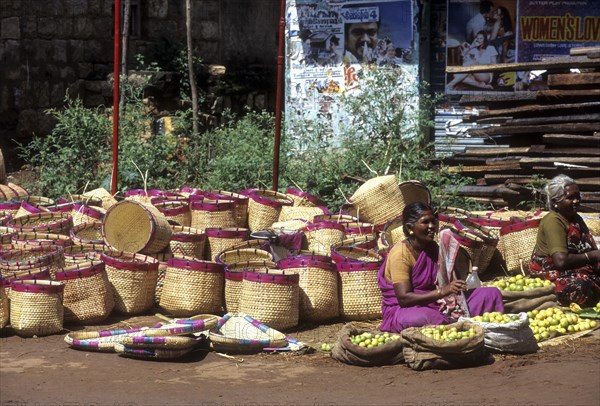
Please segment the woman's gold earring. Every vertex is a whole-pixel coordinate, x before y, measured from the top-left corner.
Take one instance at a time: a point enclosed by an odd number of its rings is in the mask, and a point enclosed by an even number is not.
[[[414,233],[411,229],[409,232],[409,236],[410,234],[412,236]]]

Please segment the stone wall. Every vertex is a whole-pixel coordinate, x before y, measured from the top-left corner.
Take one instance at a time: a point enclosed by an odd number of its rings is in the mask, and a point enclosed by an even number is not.
[[[55,125],[45,112],[49,108],[61,106],[67,92],[81,97],[87,106],[112,105],[112,86],[105,80],[113,69],[113,0],[0,0],[0,131],[0,143],[9,170],[17,169],[10,165],[16,162],[13,139],[19,142],[27,142],[33,134],[47,134]],[[239,100],[242,104],[252,100],[268,109],[273,109],[274,99],[278,24],[280,0],[193,0],[193,39],[197,53],[207,64],[224,64],[229,72],[242,78],[260,71],[261,90],[248,90],[248,95],[225,95],[217,99],[217,109],[226,100]],[[166,38],[175,42],[185,43],[185,0],[131,0],[140,16],[134,23],[138,29],[130,38],[128,59],[131,63],[135,54],[150,54]]]

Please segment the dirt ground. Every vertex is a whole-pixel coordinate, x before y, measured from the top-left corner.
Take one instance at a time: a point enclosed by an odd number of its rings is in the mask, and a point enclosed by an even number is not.
[[[332,359],[328,353],[320,351],[299,355],[292,353],[265,353],[225,357],[206,350],[199,350],[179,361],[152,361],[127,358],[111,353],[98,353],[72,349],[63,340],[64,334],[38,338],[20,338],[5,328],[0,338],[0,405],[261,405],[544,405],[600,405],[600,330],[558,346],[542,347],[537,353],[526,355],[496,355],[490,364],[474,368],[443,371],[414,371],[404,365],[367,368],[347,365]],[[334,342],[343,323],[337,322],[326,325],[301,327],[289,334],[317,349],[322,342]],[[155,324],[160,320],[153,315],[122,320],[110,319],[104,325],[85,328],[91,331],[117,327],[124,328]]]

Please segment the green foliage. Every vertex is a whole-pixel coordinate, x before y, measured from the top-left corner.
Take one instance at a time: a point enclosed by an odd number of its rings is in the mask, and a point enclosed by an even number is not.
[[[19,145],[19,153],[23,159],[39,170],[39,189],[42,194],[51,197],[56,197],[71,193],[80,193],[88,183],[93,184],[99,184],[106,175],[106,162],[110,161],[111,147],[111,124],[109,116],[104,108],[86,109],[80,100],[65,99],[66,106],[65,110],[51,109],[46,112],[56,119],[57,124],[51,133],[45,137],[35,137],[29,145]]]
[[[531,180],[524,186],[531,191],[531,199],[519,202],[519,206],[527,210],[546,210],[546,202],[544,198],[543,190],[548,181],[544,175],[539,174],[535,174],[531,176]]]
[[[432,127],[431,112],[437,99],[429,95],[425,85],[419,86],[414,80],[414,75],[400,68],[382,68],[372,67],[360,72],[361,91],[340,96],[340,110],[347,113],[338,124],[338,135],[333,137],[333,131],[323,119],[307,119],[293,113],[287,117],[288,133],[293,133],[296,147],[290,154],[286,175],[288,181],[317,196],[329,203],[331,208],[341,207],[359,186],[352,178],[365,179],[395,173],[399,180],[419,180],[426,184],[438,205],[451,205],[464,202],[447,190],[446,186],[463,184],[467,182],[456,174],[450,173],[443,167],[433,165],[434,149],[428,138],[428,129]]]

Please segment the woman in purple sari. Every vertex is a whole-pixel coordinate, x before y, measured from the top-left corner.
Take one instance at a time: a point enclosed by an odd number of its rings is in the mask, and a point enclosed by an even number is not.
[[[482,287],[466,291],[466,282],[455,277],[454,266],[460,248],[450,230],[443,230],[439,235],[440,246],[434,240],[437,229],[437,219],[431,207],[421,202],[415,202],[406,206],[403,211],[403,230],[407,238],[393,247],[389,253],[378,274],[378,282],[382,292],[382,312],[383,320],[380,327],[381,331],[398,332],[409,327],[452,323],[461,316],[474,316],[493,311],[503,312],[504,308],[500,291],[494,287]]]

